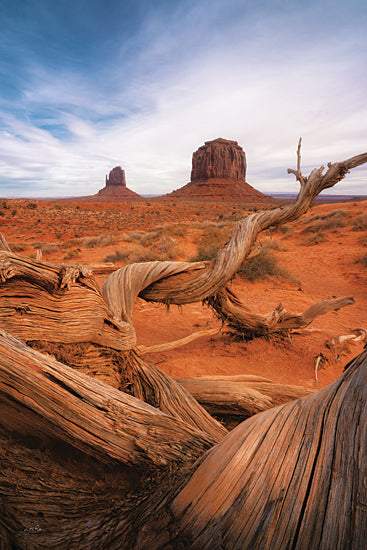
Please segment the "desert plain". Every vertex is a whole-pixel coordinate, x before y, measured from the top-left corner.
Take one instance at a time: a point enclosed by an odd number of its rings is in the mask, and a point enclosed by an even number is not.
[[[348,361],[362,351],[364,343],[349,340],[336,348],[335,341],[340,336],[358,334],[357,328],[367,329],[367,201],[350,201],[339,203],[316,204],[300,219],[277,229],[264,232],[252,253],[254,264],[251,269],[235,276],[229,284],[251,310],[264,314],[270,312],[280,303],[290,312],[303,312],[318,301],[335,297],[352,296],[356,303],[318,317],[305,329],[286,334],[237,342],[222,327],[209,308],[200,303],[169,307],[137,299],[134,310],[134,323],[139,345],[151,346],[181,339],[195,332],[218,328],[219,333],[202,337],[169,351],[149,354],[145,357],[173,378],[182,378],[198,375],[222,375],[255,374],[275,381],[318,389],[330,383],[340,375]],[[262,205],[217,201],[186,201],[158,200],[153,198],[138,202],[104,203],[83,202],[77,199],[49,200],[4,199],[0,201],[1,231],[14,252],[33,257],[41,252],[43,261],[58,264],[84,265],[92,270],[100,286],[111,272],[131,261],[209,259],[228,239],[236,222],[254,211],[273,208],[276,204]],[[315,370],[317,357],[321,358]]]

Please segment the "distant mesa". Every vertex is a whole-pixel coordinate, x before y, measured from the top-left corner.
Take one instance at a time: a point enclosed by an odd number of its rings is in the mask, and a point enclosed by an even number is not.
[[[226,140],[220,137],[212,141],[208,141],[195,152],[193,153],[192,162],[191,181],[181,188],[164,196],[171,198],[193,200],[200,199],[257,202],[270,202],[272,199],[254,188],[246,182],[246,170],[247,166],[245,153],[237,141]]]
[[[143,198],[138,194],[126,187],[126,181],[125,172],[119,165],[111,170],[109,174],[106,178],[105,187],[96,194],[92,198],[99,201],[104,201],[108,202],[115,201],[132,201],[143,200]]]

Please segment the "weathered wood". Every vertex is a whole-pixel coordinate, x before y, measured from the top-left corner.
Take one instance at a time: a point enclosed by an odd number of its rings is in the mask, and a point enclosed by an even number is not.
[[[141,355],[152,353],[158,353],[172,350],[192,342],[200,338],[208,336],[213,336],[219,333],[222,327],[218,328],[199,331],[193,333],[186,337],[170,342],[149,346],[140,345],[135,348],[137,352]]]
[[[141,402],[99,383],[31,350],[11,337],[0,333],[0,464],[1,519],[5,521],[8,539],[18,548],[92,548],[102,544],[109,548],[229,548],[259,548],[276,550],[291,547],[310,550],[317,547],[360,550],[367,535],[367,488],[365,483],[367,451],[367,350],[354,360],[344,374],[335,383],[312,395],[256,415],[241,424],[207,454],[192,475],[192,460],[212,444],[203,434]],[[112,460],[139,473],[138,488],[149,483],[149,490],[134,492],[132,471],[104,470],[97,466]],[[69,444],[85,453],[60,463],[60,447],[48,443],[53,440]],[[161,469],[169,461],[174,469],[181,464],[182,478],[170,476],[171,467]],[[94,474],[88,455],[97,458]],[[162,471],[164,477],[152,478],[152,472]],[[186,476],[188,480],[183,489],[179,489]],[[45,439],[43,449],[36,443]]]
[[[0,250],[10,251],[11,250],[6,240],[0,231]]]
[[[55,361],[26,346],[0,329],[0,391],[2,395],[13,400],[43,419],[45,434],[52,436],[56,434],[60,439],[101,460],[114,459],[128,466],[143,467],[165,467],[171,462],[186,462],[191,455],[194,459],[216,441],[209,435],[171,416],[165,414],[140,400],[119,391]],[[9,420],[3,416],[0,422],[4,425]]]
[[[354,304],[354,298],[349,296],[335,299],[323,300],[315,304],[302,313],[290,313],[280,304],[275,310],[265,315],[260,314],[252,311],[246,306],[242,302],[229,287],[225,287],[217,292],[215,296],[209,297],[206,301],[217,313],[219,318],[228,325],[232,334],[241,339],[248,339],[258,336],[268,335],[306,327],[316,318],[329,312],[334,311],[346,306]]]
[[[211,415],[218,419],[230,430],[247,418],[268,409],[313,393],[313,389],[300,386],[284,384],[278,384],[268,379],[249,375],[221,376],[213,376],[204,375],[200,376],[176,379]]]
[[[0,326],[22,340],[43,340],[66,343],[77,342],[92,342],[119,350],[128,350],[136,345],[136,335],[132,324],[114,318],[103,299],[91,272],[81,266],[57,266],[27,258],[10,252],[2,251],[0,255]]]
[[[297,171],[291,170],[300,182],[301,186],[296,202],[275,209],[250,215],[236,225],[229,242],[218,253],[214,262],[200,262],[188,264],[181,262],[151,262],[128,265],[116,271],[109,276],[102,287],[102,293],[116,318],[131,322],[132,303],[137,295],[148,301],[160,302],[179,305],[204,300],[223,318],[227,315],[221,311],[225,301],[222,300],[223,288],[239,269],[242,263],[250,253],[259,234],[266,229],[296,220],[306,212],[316,197],[322,190],[331,187],[344,178],[350,169],[367,162],[367,153],[361,154],[341,162],[330,164],[324,175],[324,167],[313,170],[308,177],[302,176],[300,170],[300,144],[299,142]],[[247,316],[255,327],[255,332],[250,326],[249,333],[256,333],[256,322],[260,323],[258,332],[264,334],[264,328],[269,322],[262,316],[252,315],[247,311]],[[282,307],[269,314],[271,325],[277,330],[278,319],[282,319],[284,312]],[[292,328],[291,318],[297,324],[300,318],[291,314],[286,324]],[[239,321],[244,325],[244,307],[240,306],[242,317]],[[233,323],[236,313],[231,302],[231,315]]]
[[[252,417],[233,430],[221,443],[211,450],[187,484],[173,501],[171,508],[175,517],[175,524],[179,526],[179,538],[183,535],[190,538],[190,548],[203,550],[226,548],[235,549],[252,548],[279,550],[285,548],[304,549],[325,548],[359,550],[364,547],[367,534],[367,370],[367,350],[351,362],[342,376],[331,385],[309,396]],[[174,548],[175,542],[161,544],[163,538],[161,533],[155,540],[156,548]]]
[[[199,429],[211,436],[215,442],[221,440],[227,432],[224,427],[207,412],[193,397],[189,392],[176,381],[142,358],[133,350],[122,352],[88,343],[64,344],[40,341],[27,342],[31,347],[55,358],[60,362],[110,385],[149,404],[165,413],[186,423],[194,428]]]

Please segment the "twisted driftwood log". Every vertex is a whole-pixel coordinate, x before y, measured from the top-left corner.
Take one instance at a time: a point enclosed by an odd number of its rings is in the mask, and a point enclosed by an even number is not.
[[[223,320],[228,320],[233,330],[243,336],[263,335],[308,325],[316,316],[354,302],[351,297],[345,297],[334,303],[316,304],[314,310],[309,310],[303,314],[289,314],[280,306],[268,315],[261,315],[252,312],[241,303],[226,286],[251,251],[259,234],[266,229],[296,220],[307,211],[313,201],[322,190],[333,186],[345,177],[349,170],[367,162],[367,152],[334,164],[329,164],[327,172],[323,173],[324,167],[313,170],[308,178],[302,175],[300,169],[300,140],[297,153],[298,171],[288,170],[295,174],[301,186],[296,202],[275,209],[250,215],[242,221],[238,222],[227,245],[218,252],[216,259],[212,262],[181,263],[163,262],[151,262],[128,265],[116,271],[109,276],[102,287],[102,292],[110,309],[117,318],[126,321],[131,321],[133,300],[138,296],[148,301],[179,305],[199,301],[206,301]]]
[[[1,331],[0,336],[0,543],[3,548],[35,549],[124,548],[176,549],[180,548],[215,549],[256,548],[279,550],[283,548],[312,549],[316,547],[357,550],[363,547],[367,534],[367,351],[356,358],[336,382],[314,394],[256,415],[242,423],[214,447],[210,436],[188,424],[43,356]]]
[[[324,547],[330,539],[332,548],[359,548],[367,533],[365,468],[366,438],[366,353],[362,354],[336,383],[319,392],[274,409],[273,405],[309,392],[304,389],[264,387],[257,405],[237,407],[238,416],[256,413],[268,406],[272,408],[245,421],[228,435],[226,429],[205,410],[190,393],[202,394],[192,380],[190,392],[180,383],[168,377],[140,357],[132,321],[132,305],[137,295],[152,301],[181,304],[205,299],[232,328],[242,334],[263,334],[309,323],[316,315],[351,302],[349,298],[317,305],[301,315],[288,315],[280,308],[266,316],[253,316],[249,327],[244,307],[224,286],[250,251],[261,230],[299,218],[320,191],[335,184],[351,168],[367,161],[367,153],[330,166],[325,176],[320,168],[306,178],[300,173],[300,144],[296,176],[302,188],[295,204],[250,216],[238,224],[230,240],[213,263],[154,262],[129,266],[109,276],[101,294],[92,275],[83,267],[56,266],[12,254],[3,238],[0,244],[0,548],[38,549],[121,548],[305,548]],[[213,396],[204,403],[210,409],[218,401],[218,415],[229,416],[235,400],[234,380],[212,381]],[[250,395],[242,380],[240,393]]]

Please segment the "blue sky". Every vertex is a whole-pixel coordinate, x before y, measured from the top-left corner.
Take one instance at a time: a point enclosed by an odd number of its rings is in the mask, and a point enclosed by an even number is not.
[[[367,3],[363,0],[308,0],[98,0],[2,0],[0,12],[0,196],[63,197],[95,194],[104,184],[105,175],[117,164],[125,168],[128,187],[141,194],[166,193],[183,186],[190,178],[192,153],[206,141],[220,137],[238,141],[247,154],[249,183],[264,192],[292,192],[298,189],[293,177],[286,174],[287,167],[295,167],[298,138],[303,137],[302,164],[305,175],[313,168],[367,151]],[[359,167],[334,189],[334,193],[367,194],[367,167]]]

